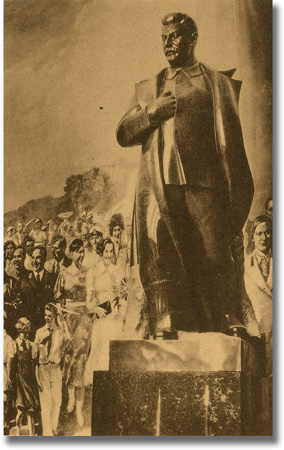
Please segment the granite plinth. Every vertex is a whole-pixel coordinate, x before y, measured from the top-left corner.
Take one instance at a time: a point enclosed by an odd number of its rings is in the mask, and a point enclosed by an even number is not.
[[[261,409],[261,370],[254,348],[240,339],[216,333],[189,333],[180,340],[174,341],[114,341],[110,343],[110,371],[94,371],[93,399],[92,435],[109,436],[228,436],[257,435],[261,434],[259,429]]]
[[[250,344],[239,338],[225,335],[221,333],[191,333],[179,332],[179,340],[165,340],[113,341],[110,342],[110,352],[109,369],[116,371],[164,371],[168,372],[187,371],[203,371],[207,372],[226,371],[235,371],[245,373],[253,373],[258,374],[263,371],[256,349]]]

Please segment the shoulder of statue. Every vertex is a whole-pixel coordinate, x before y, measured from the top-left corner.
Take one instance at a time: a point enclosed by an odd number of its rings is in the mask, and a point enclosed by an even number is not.
[[[237,69],[238,68],[234,68],[227,70],[217,70],[211,67],[206,64],[202,63],[200,63],[201,68],[207,73],[212,73],[216,75],[226,76],[227,78],[232,79],[232,77],[235,73]],[[240,81],[238,80],[233,80],[236,81]]]
[[[147,86],[148,84],[157,83],[157,82],[159,79],[163,79],[164,75],[167,70],[167,68],[163,68],[159,73],[150,78],[143,80],[137,83],[135,83],[135,86],[139,87],[140,86]]]
[[[234,92],[237,101],[239,97],[242,84],[242,80],[233,79],[232,77],[237,69],[236,68],[225,71],[219,71],[210,67],[210,66],[200,63],[200,65],[204,72],[206,74],[213,86],[217,86],[220,85],[224,89],[229,92]]]
[[[148,79],[141,81],[140,82],[135,84],[135,89],[136,95],[141,105],[148,104],[156,98],[157,98],[159,90],[160,87],[165,73],[167,69],[165,68],[156,75]]]
[[[140,81],[140,82],[135,84],[135,87],[136,91],[145,91],[151,89],[151,90],[155,89],[160,86],[164,77],[165,73],[167,70],[167,68],[163,68],[159,73],[152,77],[148,79]]]

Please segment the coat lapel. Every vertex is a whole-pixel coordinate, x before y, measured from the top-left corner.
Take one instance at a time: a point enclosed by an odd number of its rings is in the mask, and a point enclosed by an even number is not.
[[[248,273],[249,275],[252,279],[258,286],[258,287],[269,295],[272,296],[272,259],[271,257],[270,266],[270,271],[269,276],[266,283],[263,277],[261,272],[254,254],[251,257],[250,266],[248,269]]]

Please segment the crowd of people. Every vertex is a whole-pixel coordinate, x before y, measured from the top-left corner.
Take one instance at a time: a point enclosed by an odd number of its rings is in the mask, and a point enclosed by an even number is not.
[[[20,220],[15,228],[10,226],[6,231],[4,242],[4,420],[5,434],[9,434],[11,427],[16,427],[16,433],[20,435],[23,421],[27,424],[30,435],[41,434],[45,436],[58,435],[59,419],[62,406],[62,393],[64,389],[67,396],[67,414],[75,413],[78,426],[84,426],[84,405],[86,388],[92,385],[93,370],[108,370],[109,341],[122,338],[127,300],[127,288],[129,276],[131,233],[130,225],[125,225],[123,216],[118,213],[111,217],[106,227],[102,223],[94,222],[91,214],[84,214],[72,221],[66,217],[60,224],[51,219],[44,227],[41,219],[34,219],[25,225]],[[265,212],[248,223],[244,233],[245,251],[245,263],[244,284],[248,301],[245,327],[251,336],[265,337],[266,347],[266,374],[268,378],[272,376],[272,198],[265,203]],[[267,387],[269,397],[272,384]]]
[[[11,426],[16,427],[16,433],[20,436],[22,423],[28,424],[29,435],[40,434],[45,436],[58,435],[58,426],[64,388],[68,396],[67,410],[70,414],[75,410],[77,423],[80,428],[84,425],[83,407],[86,387],[92,385],[92,375],[94,370],[108,370],[108,343],[110,339],[119,339],[122,332],[127,298],[126,288],[129,269],[130,241],[130,227],[125,228],[124,219],[121,214],[114,214],[110,219],[107,227],[99,223],[94,223],[92,215],[83,214],[75,220],[66,217],[60,224],[50,220],[44,227],[40,218],[33,220],[24,225],[22,221],[18,221],[17,228],[9,227],[4,238],[4,367],[5,433],[9,434]]]

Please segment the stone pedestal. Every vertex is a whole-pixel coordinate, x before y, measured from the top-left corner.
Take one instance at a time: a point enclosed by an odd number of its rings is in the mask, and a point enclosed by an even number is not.
[[[109,371],[94,371],[93,399],[92,435],[151,436],[234,436],[262,434],[259,425],[261,421],[261,393],[262,371],[258,361],[256,349],[251,345],[236,337],[231,337],[218,333],[180,333],[178,341],[110,341],[110,360]]]

